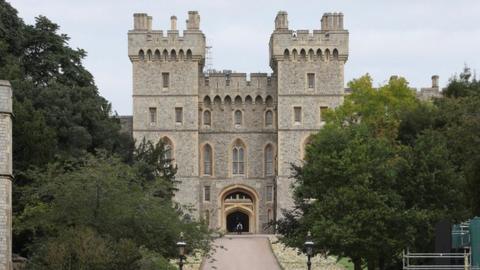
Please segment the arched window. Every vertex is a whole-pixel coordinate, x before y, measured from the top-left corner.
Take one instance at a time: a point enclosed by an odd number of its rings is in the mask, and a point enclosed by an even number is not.
[[[140,50],[139,53],[139,59],[143,61],[145,59],[145,55],[143,50]]]
[[[333,60],[338,60],[339,54],[338,56],[338,51],[339,50],[335,49],[333,51]]]
[[[265,114],[265,126],[272,126],[273,122],[273,112],[271,110],[267,110]]]
[[[165,48],[163,51],[163,60],[166,61],[168,60],[168,52]]]
[[[159,50],[157,49],[155,52],[155,60],[160,60],[161,58],[161,54]]]
[[[290,56],[289,54],[289,50],[287,49],[285,49],[284,54],[284,58],[285,60],[289,60]]]
[[[149,50],[147,50],[147,53],[148,61],[151,61],[152,59],[152,52],[149,48]]]
[[[245,152],[244,147],[241,141],[237,140],[237,141],[234,145],[232,151],[232,173],[235,175],[243,175],[244,173],[244,159],[245,155],[244,150]]]
[[[206,144],[203,149],[203,169],[204,175],[212,175],[212,159],[213,161],[212,154],[212,147],[208,144]]]
[[[173,144],[171,140],[169,138],[165,137],[161,139],[164,145],[164,158],[166,161],[170,161],[173,160],[173,153],[174,149],[173,148]]]
[[[310,49],[308,53],[309,57],[309,61],[313,61],[314,59],[314,53],[313,49]]]
[[[264,157],[265,159],[265,176],[272,176],[274,172],[273,171],[273,148],[271,144],[270,144],[265,147]]]
[[[181,48],[179,51],[179,60],[184,60],[185,56],[184,52]]]
[[[203,117],[203,121],[204,125],[209,126],[211,125],[211,112],[207,110],[205,111],[204,112]]]
[[[176,61],[177,59],[176,51],[173,49],[171,51],[170,57],[172,61]]]
[[[331,50],[327,49],[325,51],[325,60],[328,61],[330,60],[330,51]]]
[[[240,110],[236,110],[234,116],[234,122],[236,126],[242,125],[242,112]]]
[[[192,51],[189,49],[188,48],[186,55],[187,60],[192,60]]]

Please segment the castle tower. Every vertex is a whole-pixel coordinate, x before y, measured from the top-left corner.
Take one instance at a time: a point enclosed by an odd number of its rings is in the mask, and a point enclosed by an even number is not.
[[[12,192],[12,182],[13,178],[12,167],[12,90],[9,82],[0,80],[0,270],[8,270],[12,269],[12,232],[12,202],[11,198]]]
[[[344,90],[344,65],[348,57],[348,44],[349,32],[343,28],[343,13],[325,13],[320,21],[321,29],[310,32],[306,30],[293,31],[288,28],[288,18],[286,12],[280,11],[275,18],[275,29],[270,39],[270,65],[276,75],[278,91],[278,143],[278,161],[277,191],[277,215],[281,214],[280,209],[289,209],[293,204],[291,189],[291,163],[298,163],[303,159],[305,146],[309,141],[309,136],[319,131],[323,125],[322,113],[325,109],[337,107],[343,102]]]
[[[176,200],[183,204],[188,204],[198,208],[198,197],[191,194],[199,194],[198,176],[199,172],[198,163],[198,98],[199,78],[204,66],[205,56],[205,36],[199,29],[200,17],[197,11],[189,11],[186,23],[186,29],[181,36],[177,28],[177,20],[176,16],[171,16],[171,30],[166,31],[166,36],[162,30],[152,30],[152,18],[146,14],[134,14],[134,29],[128,32],[128,54],[132,63],[133,75],[133,135],[138,144],[144,138],[156,143],[163,138],[168,143],[171,150],[169,154],[178,166],[177,178],[180,182]]]

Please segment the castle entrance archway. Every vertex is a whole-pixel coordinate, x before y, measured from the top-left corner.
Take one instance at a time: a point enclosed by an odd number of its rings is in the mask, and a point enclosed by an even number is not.
[[[258,221],[258,196],[254,189],[241,185],[234,185],[224,189],[219,198],[222,201],[218,204],[221,205],[221,215],[219,215],[220,219],[221,228],[227,232],[236,232],[236,227],[238,223],[241,223],[243,228],[242,232],[256,233],[258,231],[257,227]]]
[[[240,211],[236,211],[231,213],[226,216],[226,228],[228,232],[249,232],[249,215],[244,213]],[[241,230],[237,230],[237,226],[239,223],[243,225]]]

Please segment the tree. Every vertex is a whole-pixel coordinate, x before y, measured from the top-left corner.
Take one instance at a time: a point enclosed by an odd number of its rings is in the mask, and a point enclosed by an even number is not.
[[[185,232],[190,248],[207,248],[209,241],[206,227],[199,223],[193,222],[184,216],[181,209],[173,204],[170,197],[162,197],[155,195],[161,182],[159,178],[149,182],[144,179],[136,165],[127,165],[117,157],[110,157],[100,152],[96,157],[91,155],[61,163],[50,164],[44,169],[29,170],[28,175],[35,182],[23,190],[26,200],[25,207],[15,224],[15,231],[29,230],[34,236],[35,242],[30,247],[32,260],[29,264],[32,269],[108,269],[143,269],[139,266],[148,258],[141,253],[150,254],[164,262],[177,255],[176,242],[181,232]],[[168,263],[159,268],[169,269]],[[124,251],[123,257],[117,255]]]
[[[412,118],[403,125],[404,120],[419,111],[436,111],[415,99],[415,95],[403,78],[392,78],[387,85],[374,89],[368,75],[348,83],[354,92],[345,98],[345,103],[327,116],[327,124],[314,138],[312,143],[307,147],[305,161],[302,166],[293,166],[294,176],[297,180],[295,187],[295,201],[296,209],[288,213],[280,223],[280,231],[285,234],[284,241],[288,244],[300,247],[308,230],[312,231],[317,244],[317,250],[351,258],[357,270],[365,264],[371,269],[397,269],[402,249],[409,247],[423,251],[431,245],[434,225],[439,219],[461,220],[467,216],[464,206],[465,179],[456,173],[456,164],[449,159],[448,138],[441,133],[425,131],[436,124],[434,119]]]

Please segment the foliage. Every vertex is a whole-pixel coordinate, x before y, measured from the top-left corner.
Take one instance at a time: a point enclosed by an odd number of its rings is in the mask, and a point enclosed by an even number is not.
[[[141,269],[140,264],[146,264],[146,259],[140,252],[141,247],[150,255],[155,254],[161,261],[177,255],[176,242],[181,232],[185,232],[190,248],[206,248],[208,244],[207,231],[204,226],[184,218],[181,210],[173,204],[170,197],[163,198],[156,195],[158,188],[163,185],[162,181],[145,182],[136,164],[128,165],[116,157],[109,157],[104,153],[100,153],[96,156],[88,155],[66,162],[49,164],[44,170],[36,169],[28,171],[28,176],[34,182],[22,191],[27,199],[24,210],[18,218],[14,227],[18,231],[30,231],[36,240],[34,245],[30,246],[33,252],[31,269]]]
[[[466,202],[476,198],[465,191],[475,183],[478,179],[468,180],[468,174],[464,169],[468,158],[479,159],[478,147],[471,147],[478,138],[478,109],[480,104],[476,100],[477,107],[466,105],[464,101],[446,99],[424,104],[417,100],[414,93],[403,78],[392,78],[387,85],[373,89],[370,76],[366,75],[349,83],[354,92],[346,97],[344,104],[327,115],[327,124],[314,138],[307,150],[303,166],[293,166],[293,176],[298,180],[295,189],[295,210],[285,213],[285,217],[280,223],[280,231],[287,236],[283,240],[289,245],[301,247],[309,230],[313,233],[317,251],[351,258],[356,270],[365,265],[370,269],[397,269],[402,249],[409,247],[413,250],[426,251],[431,250],[435,223],[444,219],[455,222],[462,221],[472,214],[466,206]],[[452,143],[458,135],[465,138]],[[455,107],[458,102],[462,102],[461,107]]]

